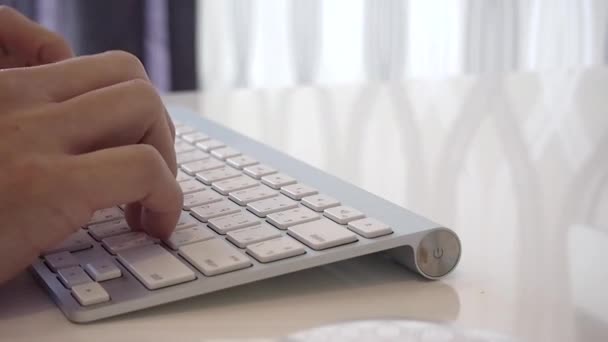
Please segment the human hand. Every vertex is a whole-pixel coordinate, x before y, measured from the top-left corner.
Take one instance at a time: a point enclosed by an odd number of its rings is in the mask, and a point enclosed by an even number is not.
[[[0,284],[28,265],[44,250],[57,244],[88,222],[94,210],[127,203],[126,218],[132,228],[146,231],[154,237],[165,238],[170,235],[177,221],[183,198],[179,187],[175,180],[176,166],[173,143],[174,129],[158,94],[149,81],[142,65],[136,57],[124,52],[113,52],[62,60],[68,56],[69,48],[64,49],[57,39],[40,38],[52,34],[37,27],[25,33],[16,28],[35,24],[17,22],[27,19],[0,6],[0,45],[7,47],[17,65],[38,65],[0,70]],[[61,51],[50,59],[44,51]],[[28,40],[34,44],[17,41],[15,37]]]
[[[73,56],[71,49],[67,42],[60,36],[29,20],[24,16],[9,7],[4,6],[0,6],[0,69],[48,64],[69,58]]]

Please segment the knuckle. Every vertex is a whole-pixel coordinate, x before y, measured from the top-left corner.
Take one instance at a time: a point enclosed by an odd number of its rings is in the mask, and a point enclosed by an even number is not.
[[[139,99],[139,103],[143,106],[146,111],[157,116],[164,112],[164,105],[160,96],[155,87],[149,82],[145,80],[139,79],[135,79],[128,82],[131,90],[135,98]]]
[[[170,173],[168,170],[166,162],[161,154],[154,146],[147,144],[139,144],[137,146],[136,157],[138,166],[141,170],[141,174],[147,184],[156,184],[163,183],[170,178]]]
[[[143,64],[138,57],[126,51],[118,50],[114,50],[112,51],[106,52],[106,54],[120,70],[131,75],[135,78],[147,79],[147,75]]]
[[[137,157],[142,166],[146,168],[148,172],[152,172],[156,174],[156,170],[165,163],[160,153],[156,148],[151,145],[145,144],[138,144],[137,147]]]
[[[155,101],[160,100],[160,96],[153,85],[149,82],[145,80],[139,79],[129,80],[128,83],[129,85],[138,96],[144,97],[147,101],[151,100]]]

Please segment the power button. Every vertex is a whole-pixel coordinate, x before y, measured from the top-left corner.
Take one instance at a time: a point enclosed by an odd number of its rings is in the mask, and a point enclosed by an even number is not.
[[[429,231],[420,242],[417,248],[415,260],[419,270],[425,275],[430,278],[439,278],[450,272],[457,264],[460,258],[461,250],[460,242],[455,233],[448,229],[442,228]]]
[[[433,250],[433,257],[436,259],[441,259],[444,253],[443,248],[439,247],[438,247]]]

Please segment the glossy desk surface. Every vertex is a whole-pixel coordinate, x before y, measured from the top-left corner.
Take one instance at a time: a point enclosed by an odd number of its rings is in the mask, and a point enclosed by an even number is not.
[[[534,74],[471,77],[386,84],[266,90],[219,91],[165,96],[168,103],[186,105],[213,119],[390,200],[454,229],[462,239],[464,254],[457,270],[441,281],[427,282],[379,256],[370,256],[260,282],[87,325],[77,325],[67,322],[40,287],[25,273],[0,288],[0,340],[107,341],[133,339],[196,341],[216,338],[273,337],[322,324],[361,318],[399,318],[440,321],[464,328],[491,330],[529,341],[608,341],[608,86],[608,70],[601,68]]]

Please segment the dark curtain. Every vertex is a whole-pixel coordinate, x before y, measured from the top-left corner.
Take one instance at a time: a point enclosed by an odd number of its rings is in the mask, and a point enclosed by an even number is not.
[[[50,29],[62,34],[72,45],[76,54],[89,54],[118,49],[130,52],[141,59],[154,83],[162,90],[188,90],[196,88],[196,57],[195,50],[196,0],[171,1],[167,0],[91,0],[87,1],[77,0],[0,0],[0,4],[11,6]]]

